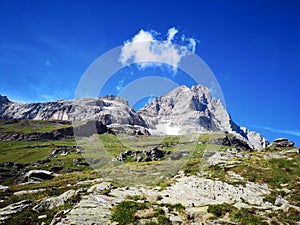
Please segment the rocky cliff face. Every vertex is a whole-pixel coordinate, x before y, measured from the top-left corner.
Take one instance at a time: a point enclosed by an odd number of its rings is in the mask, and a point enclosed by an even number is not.
[[[185,86],[181,86],[158,98],[137,112],[130,107],[127,101],[119,97],[113,96],[106,96],[97,98],[77,99],[70,101],[58,101],[54,102],[26,104],[10,102],[6,97],[1,96],[0,101],[0,119],[22,119],[45,120],[66,120],[75,121],[96,120],[116,131],[117,133],[144,134],[148,131],[152,134],[159,135],[175,135],[204,132],[219,131],[231,133],[235,134],[248,143],[252,148],[256,149],[265,148],[269,143],[259,134],[237,126],[233,121],[220,100],[210,96],[209,89],[200,85],[189,88]]]
[[[145,120],[153,133],[162,134],[183,134],[191,132],[204,132],[211,131],[230,130],[231,123],[231,119],[219,100],[210,97],[208,88],[201,86],[194,86],[190,89],[185,86],[180,86],[167,94],[155,99],[153,102],[147,105],[138,112]]]
[[[18,119],[22,120],[26,119],[33,120],[58,120],[79,121],[96,120],[109,127],[119,127],[119,131],[125,133],[129,130],[128,126],[130,126],[130,133],[138,133],[144,131],[146,126],[145,121],[129,106],[127,101],[117,96],[103,96],[105,97],[94,98],[78,99],[67,101],[63,100],[54,102],[40,103],[32,103],[28,104],[20,103],[16,103],[8,101],[0,101],[0,119]]]
[[[235,124],[228,113],[225,109],[221,101],[215,98],[210,96],[209,89],[200,85],[191,87],[191,89],[185,86],[178,87],[167,94],[155,99],[153,102],[147,105],[138,112],[148,125],[149,127],[150,133],[157,134],[183,134],[203,132],[220,131],[234,133],[246,141],[253,148],[258,149],[266,147],[268,144],[267,140],[265,139],[259,134],[240,127]]]

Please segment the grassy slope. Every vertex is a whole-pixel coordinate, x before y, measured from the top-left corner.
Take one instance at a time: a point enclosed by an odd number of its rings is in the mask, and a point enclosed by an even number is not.
[[[47,132],[51,132],[62,128],[66,128],[71,126],[71,123],[66,121],[56,121],[36,120],[26,120],[15,122],[17,121],[10,121],[0,120],[0,132],[7,132],[25,134]]]
[[[207,176],[214,179],[230,182],[225,174],[230,170],[245,177],[247,180],[259,183],[267,183],[273,190],[272,195],[266,197],[266,201],[274,201],[277,195],[285,196],[292,204],[300,206],[300,159],[299,154],[289,154],[287,159],[272,159],[264,158],[265,155],[284,150],[282,147],[278,149],[267,149],[261,152],[245,152],[249,156],[241,159],[233,159],[234,165],[232,168],[222,167],[218,165],[207,168]],[[109,134],[105,134],[94,137],[96,146],[101,145],[104,152],[110,159],[129,149],[150,149],[156,146],[171,154],[176,154],[182,152],[190,153],[176,161],[172,161],[172,164],[180,163],[183,167],[182,168],[187,175],[197,175],[200,170],[204,151],[222,151],[229,147],[221,146],[208,145],[204,143],[213,138],[223,136],[224,134],[209,133],[196,137],[187,136],[181,137],[159,137],[151,136],[131,137],[124,135],[116,136]],[[4,201],[0,203],[0,207],[25,199],[40,199],[46,196],[53,195],[58,195],[71,188],[75,188],[71,185],[81,180],[93,179],[99,177],[99,173],[97,173],[90,167],[77,167],[73,165],[73,158],[81,158],[83,156],[72,151],[70,155],[53,157],[50,162],[40,165],[32,165],[27,167],[26,170],[33,169],[44,169],[49,170],[54,167],[64,167],[59,173],[64,176],[59,176],[52,180],[30,185],[12,185],[13,179],[7,180],[2,184],[9,185],[9,194],[0,196]],[[75,140],[64,140],[60,141],[48,141],[40,142],[26,141],[0,142],[0,164],[7,162],[16,162],[24,164],[34,163],[38,160],[47,159],[52,151],[62,146],[67,146],[74,149],[76,144]],[[293,223],[293,220],[299,218],[298,212],[290,212],[286,213],[280,212],[276,214],[270,212],[262,217],[249,210],[244,209],[240,210],[233,208],[229,210],[227,205],[218,205],[208,208],[217,217],[222,217],[224,213],[230,214],[234,220],[241,224],[263,224],[257,221],[267,220],[267,216],[275,225],[278,221]],[[52,123],[45,121],[24,121],[19,123],[9,124],[0,121],[0,132],[9,132],[26,134],[36,132],[51,132],[58,129],[70,126],[70,124]],[[168,154],[163,161],[142,163],[130,162],[119,164],[114,167],[114,171],[126,169],[130,171],[137,171],[144,170],[143,176],[133,176],[135,182],[145,182],[152,179],[151,174],[157,171],[157,168],[168,171],[170,163]],[[81,145],[87,148],[82,150],[89,153],[84,156],[91,159],[99,157],[99,151],[88,151],[94,147],[89,138],[76,141]],[[47,188],[47,191],[36,194],[31,194],[20,196],[13,196],[11,192],[38,188]],[[163,180],[158,181],[160,186],[164,187],[174,182],[168,178],[172,173],[165,173]],[[19,215],[21,219],[30,215],[35,218],[34,212],[26,211]],[[282,191],[282,187],[288,188],[292,192],[288,193]],[[103,174],[111,172],[111,168],[107,167]],[[60,209],[55,209],[48,214],[52,215]],[[14,224],[16,220],[12,220],[7,224]],[[45,222],[50,222],[49,217]],[[254,210],[259,212],[259,208]]]

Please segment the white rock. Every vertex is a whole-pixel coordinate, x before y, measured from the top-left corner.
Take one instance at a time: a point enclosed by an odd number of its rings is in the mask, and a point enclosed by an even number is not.
[[[32,194],[40,192],[46,191],[46,189],[35,189],[33,190],[26,190],[15,192],[14,191],[13,195],[18,196],[29,194]]]
[[[7,186],[0,185],[0,192],[4,192],[8,190],[10,188]]]
[[[31,206],[32,202],[33,201],[28,200],[24,200],[19,202],[18,202],[7,206],[1,209],[0,210],[0,223],[2,223],[14,214],[15,214],[22,211],[28,207]]]
[[[54,197],[47,198],[47,197],[44,199],[37,205],[33,208],[33,210],[38,212],[42,210],[46,210],[48,209],[50,210],[56,207],[62,206],[63,205],[70,199],[78,194],[80,190],[74,191],[76,190],[69,190],[58,196]]]
[[[38,219],[46,219],[47,217],[47,215],[42,215],[38,216]]]
[[[111,183],[107,182],[103,182],[99,184],[96,184],[91,187],[86,191],[89,193],[93,193],[95,194],[100,193],[106,190],[110,190],[113,187]]]

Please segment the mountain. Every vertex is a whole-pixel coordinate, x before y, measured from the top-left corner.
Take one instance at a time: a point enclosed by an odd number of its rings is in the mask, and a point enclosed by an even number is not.
[[[220,100],[210,96],[209,88],[199,85],[191,87],[191,89],[185,86],[181,86],[176,88],[167,94],[153,100],[153,102],[147,105],[138,112],[148,125],[150,133],[155,134],[183,134],[204,132],[217,131],[221,131],[235,134],[249,143],[254,149],[258,149],[266,147],[269,142],[258,133],[251,131],[246,128],[240,127],[233,122],[233,121]]]
[[[37,120],[56,120],[79,121],[95,120],[100,122],[113,130],[120,132],[131,134],[141,133],[144,134],[148,132],[145,129],[147,126],[141,116],[129,106],[127,101],[117,96],[105,96],[97,98],[90,98],[70,100],[61,100],[53,102],[39,103],[17,103],[9,101],[6,96],[0,96],[0,119]]]
[[[131,108],[126,100],[116,96],[107,96],[96,98],[77,99],[68,101],[62,100],[54,102],[42,103],[17,103],[9,101],[6,96],[0,96],[0,119],[13,119],[50,120],[62,120],[77,121],[96,120],[107,126],[117,133],[140,134],[145,134],[149,133],[155,135],[178,135],[182,134],[218,131],[234,134],[248,143],[254,149],[260,149],[268,146],[268,141],[259,134],[237,125],[233,121],[220,100],[210,96],[209,89],[200,85],[189,88],[185,86],[181,86],[162,96],[154,99],[152,103],[148,104],[142,109],[137,112]]]

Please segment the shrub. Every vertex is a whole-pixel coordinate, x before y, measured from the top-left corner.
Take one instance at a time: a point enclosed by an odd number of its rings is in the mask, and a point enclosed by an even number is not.
[[[174,205],[173,208],[179,212],[184,212],[185,210],[185,208],[182,204],[178,203]]]
[[[254,210],[252,209],[241,209],[239,212],[234,215],[234,217],[237,221],[238,219],[239,224],[244,225],[268,225],[268,223],[262,220],[262,218],[256,215]]]
[[[207,212],[208,210],[208,212],[213,214],[217,217],[221,217],[225,215],[226,213],[231,212],[232,212],[234,207],[231,205],[227,203],[222,203],[224,204],[213,205],[209,205]]]
[[[160,217],[159,215],[157,219],[158,223],[158,224],[165,225],[171,225],[172,223],[171,222],[166,216],[160,215]]]
[[[154,217],[158,217],[160,215],[165,215],[165,211],[161,208],[159,207],[155,209],[154,210]]]
[[[134,215],[137,210],[139,210],[147,208],[145,204],[143,203],[138,203],[131,201],[124,201],[122,202],[113,208],[112,213],[112,220],[117,222],[121,225],[124,225],[132,223],[136,220],[135,219]]]

